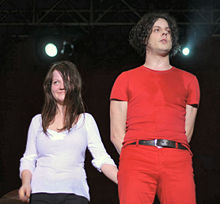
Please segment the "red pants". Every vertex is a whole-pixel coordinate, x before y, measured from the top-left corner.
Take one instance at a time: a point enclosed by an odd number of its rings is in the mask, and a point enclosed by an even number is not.
[[[193,177],[192,160],[191,151],[172,148],[158,148],[153,146],[137,145],[125,145],[122,149],[120,159],[118,177],[118,183],[120,204],[152,204],[156,194],[157,194],[161,204],[196,204],[195,191],[195,186]]]

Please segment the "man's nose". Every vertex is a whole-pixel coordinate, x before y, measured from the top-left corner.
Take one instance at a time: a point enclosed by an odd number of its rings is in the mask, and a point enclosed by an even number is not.
[[[169,31],[163,31],[162,35],[167,36],[168,32]]]

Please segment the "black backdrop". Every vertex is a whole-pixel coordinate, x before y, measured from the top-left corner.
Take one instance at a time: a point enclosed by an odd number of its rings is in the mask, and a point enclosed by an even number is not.
[[[0,196],[12,190],[19,188],[20,182],[18,173],[19,161],[24,151],[25,147],[27,130],[31,119],[34,115],[40,112],[43,101],[42,83],[49,66],[52,61],[40,56],[39,51],[36,51],[38,39],[33,37],[27,38],[11,38],[5,38],[5,47],[2,47],[0,60],[1,64],[0,81],[1,92],[0,103],[0,118],[1,122],[0,135]],[[220,152],[219,121],[218,117],[219,109],[220,72],[219,67],[219,61],[220,55],[219,51],[220,39],[210,37],[202,41],[194,50],[191,57],[185,58],[179,54],[172,60],[172,64],[175,66],[196,74],[199,80],[201,89],[201,101],[191,145],[194,155],[193,162],[194,160],[195,179],[197,187],[197,198],[199,204],[219,203],[220,199],[220,169],[219,158]],[[95,117],[101,133],[103,142],[108,152],[115,160],[118,164],[118,156],[109,138],[109,96],[112,85],[117,75],[123,71],[141,65],[143,62],[130,47],[125,36],[121,35],[120,39],[112,39],[111,34],[101,35],[94,33],[87,36],[80,41],[75,48],[74,55],[68,58],[77,64],[83,79],[83,95],[87,110]],[[87,152],[86,166],[91,196],[91,203],[118,203],[117,192],[117,186],[110,181],[92,167],[91,162],[91,156]],[[53,60],[59,60],[63,58],[59,57]]]

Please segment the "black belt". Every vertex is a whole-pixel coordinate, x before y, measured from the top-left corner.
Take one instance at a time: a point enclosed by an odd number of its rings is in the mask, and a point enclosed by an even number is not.
[[[174,141],[163,139],[156,139],[152,140],[139,140],[136,142],[130,143],[127,145],[132,145],[136,144],[145,145],[155,146],[159,147],[174,148],[185,150],[187,150],[187,148],[183,145],[180,143]]]

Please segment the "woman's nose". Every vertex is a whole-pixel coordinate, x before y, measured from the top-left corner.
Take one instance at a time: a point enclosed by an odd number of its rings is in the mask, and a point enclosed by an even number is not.
[[[65,88],[63,83],[60,83],[60,87],[59,88],[60,90],[64,90]]]

